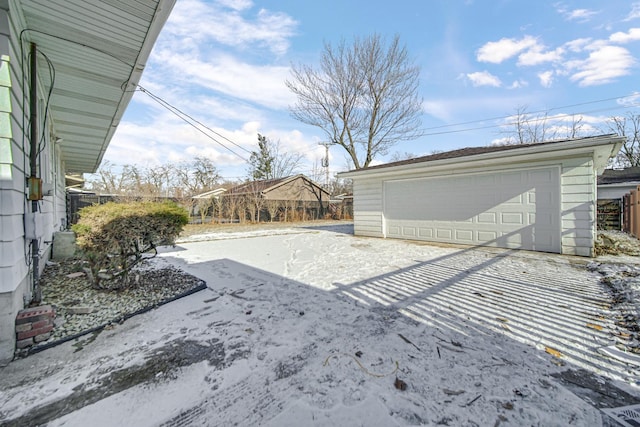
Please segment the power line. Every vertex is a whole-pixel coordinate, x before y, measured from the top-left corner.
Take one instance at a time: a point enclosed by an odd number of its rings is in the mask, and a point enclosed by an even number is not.
[[[160,105],[197,130],[239,158],[248,163],[250,161],[236,152],[194,124],[196,123],[216,135],[251,155],[251,151],[243,147],[217,132],[201,122],[171,104],[138,84],[140,91],[146,94]]]
[[[608,98],[580,103],[565,106],[555,107],[548,109],[535,111],[527,113],[531,115],[536,114],[547,113],[551,111],[568,108],[571,108],[586,105],[597,103],[605,102],[614,100],[618,100],[635,96],[640,96],[640,93],[634,93],[627,95]],[[481,119],[437,126],[425,128],[424,130],[432,130],[450,127],[460,126],[470,124],[496,120],[507,119],[514,116],[511,113],[510,115]],[[619,107],[622,108],[627,108],[625,107]]]
[[[598,112],[636,107],[640,106],[640,103],[635,103],[624,106],[612,107],[593,110],[574,113],[569,113],[561,114],[551,117],[535,117],[531,119],[521,120],[521,123],[529,123],[548,120],[557,120],[568,117],[595,113]],[[459,133],[471,131],[489,129],[514,125],[518,121],[514,121],[509,123],[498,124],[461,129],[447,131],[424,133],[423,136],[431,136],[455,133]],[[499,117],[489,119],[479,120],[455,124],[439,126],[438,127],[426,128],[425,130],[459,126],[466,124],[477,123],[493,120],[512,118],[513,114],[509,116]],[[548,110],[542,110],[538,112],[530,113],[526,113],[526,115],[543,113],[565,107],[558,107]],[[597,101],[587,103],[581,104],[584,105],[597,102]],[[621,98],[612,98],[616,100]]]

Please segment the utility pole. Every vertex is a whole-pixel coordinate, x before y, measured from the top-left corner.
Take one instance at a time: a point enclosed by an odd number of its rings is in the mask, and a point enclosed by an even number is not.
[[[325,147],[325,156],[322,160],[321,164],[325,172],[325,188],[329,188],[329,147],[334,144],[331,142],[323,142],[318,144]]]

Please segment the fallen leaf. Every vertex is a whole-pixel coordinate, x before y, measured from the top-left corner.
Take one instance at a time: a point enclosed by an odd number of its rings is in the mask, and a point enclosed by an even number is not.
[[[600,331],[604,328],[600,325],[588,323],[587,322],[586,327]]]
[[[509,410],[513,410],[514,406],[512,402],[503,402],[501,406],[505,409]]]
[[[452,396],[459,395],[465,393],[465,390],[455,390],[443,389],[443,392],[448,395]]]
[[[508,319],[507,319],[503,317],[496,317],[496,321],[497,320],[501,322],[505,322],[504,323],[508,322]]]
[[[549,347],[545,347],[545,352],[559,358],[563,357],[560,351],[554,349]]]
[[[406,390],[407,386],[407,385],[404,381],[399,379],[398,380],[397,376],[394,382],[394,387],[399,390],[404,391]]]

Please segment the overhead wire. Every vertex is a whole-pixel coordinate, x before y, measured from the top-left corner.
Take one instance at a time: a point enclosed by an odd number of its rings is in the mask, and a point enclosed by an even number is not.
[[[421,135],[426,136],[431,136],[467,132],[471,131],[512,126],[518,123],[532,123],[551,120],[557,120],[568,117],[579,116],[605,111],[631,108],[640,106],[640,103],[633,103],[628,105],[622,106],[611,107],[593,110],[573,113],[567,113],[556,115],[552,117],[534,117],[530,119],[518,120],[506,123],[481,126],[476,127],[436,132],[426,132]],[[459,126],[466,124],[478,122],[478,123],[493,120],[505,119],[513,117],[513,115],[490,119],[478,120],[477,121],[446,125],[430,128],[426,128],[425,130]],[[548,110],[542,110],[537,113],[525,113],[528,115],[544,113],[556,109],[563,108],[559,107]]]
[[[221,146],[239,158],[248,163],[250,163],[248,159],[233,150],[202,129],[203,128],[223,139],[227,141],[236,147],[252,155],[252,152],[222,135],[188,114],[171,104],[167,101],[156,95],[140,85],[138,85],[138,89],[142,92],[146,94],[152,99],[160,105],[197,130],[207,137]],[[196,124],[202,127],[201,128],[195,125]]]
[[[632,94],[601,99],[574,104],[563,106],[555,107],[548,109],[539,110],[531,112],[526,112],[527,115],[530,115],[546,113],[556,110],[570,108],[597,103],[598,103],[635,97],[640,97],[640,93],[632,93]],[[480,123],[488,121],[508,119],[514,116],[514,114],[507,115],[461,122],[430,127],[423,129],[426,130],[439,129],[443,128],[467,125],[467,124]],[[615,107],[617,108],[624,108],[626,107]],[[576,113],[576,115],[581,113]]]

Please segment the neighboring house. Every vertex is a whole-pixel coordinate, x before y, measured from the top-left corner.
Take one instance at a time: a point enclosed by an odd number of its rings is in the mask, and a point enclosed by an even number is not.
[[[65,176],[95,172],[135,90],[153,45],[176,0],[137,0],[133,3],[122,1],[84,0],[80,3],[63,0],[0,0],[0,365],[12,360],[16,341],[14,325],[17,312],[32,302],[38,302],[38,277],[50,255],[54,232],[66,228]]]
[[[342,173],[340,177],[353,179],[354,207],[354,229],[356,235],[399,238],[472,245],[482,245],[586,256],[592,256],[596,229],[596,176],[601,174],[609,159],[618,153],[624,138],[613,135],[531,144],[468,148]]]
[[[221,197],[227,190],[226,188],[220,187],[218,188],[192,196],[192,205],[190,208],[191,215],[200,215],[202,220],[208,215],[214,215],[214,208]]]
[[[276,212],[295,210],[301,210],[304,218],[308,213],[312,218],[321,216],[328,205],[330,197],[329,193],[319,185],[300,173],[299,175],[283,178],[249,182],[229,189],[223,197],[228,204],[244,205],[250,216],[254,220],[258,219],[257,215],[273,220]]]
[[[607,169],[598,178],[597,184],[598,216],[598,228],[606,230],[621,230],[625,222],[623,204],[624,196],[640,186],[640,167],[630,167],[623,169]]]
[[[199,200],[206,200],[217,199],[227,191],[227,189],[221,187],[216,189],[212,190],[193,196],[192,199]]]
[[[623,169],[608,169],[604,170],[603,174],[598,177],[597,183],[598,199],[622,199],[623,196],[633,190],[635,190],[640,183],[640,167],[630,167]]]

